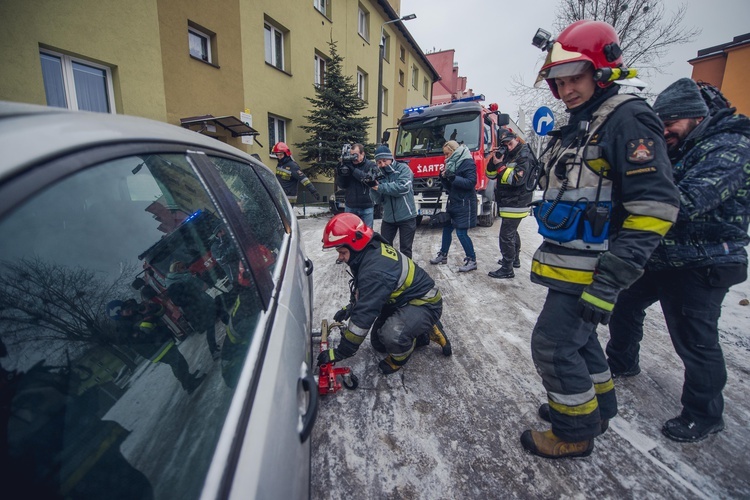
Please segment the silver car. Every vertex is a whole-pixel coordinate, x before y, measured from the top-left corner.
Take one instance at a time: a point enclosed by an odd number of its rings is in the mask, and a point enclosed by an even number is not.
[[[318,407],[311,352],[312,262],[306,257],[295,216],[272,171],[247,154],[211,138],[170,125],[143,119],[0,102],[0,481],[4,498],[181,498],[308,498],[310,481],[310,436]]]

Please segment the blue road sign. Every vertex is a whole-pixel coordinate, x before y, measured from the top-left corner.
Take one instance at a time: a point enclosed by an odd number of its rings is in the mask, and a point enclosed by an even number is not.
[[[548,107],[544,106],[538,108],[533,117],[533,129],[537,135],[545,136],[554,128],[554,114]]]

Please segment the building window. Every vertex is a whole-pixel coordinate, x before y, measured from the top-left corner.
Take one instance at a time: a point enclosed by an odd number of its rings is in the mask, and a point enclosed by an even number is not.
[[[382,104],[381,113],[384,115],[388,115],[388,89],[384,87],[383,86],[381,90],[382,94]]]
[[[265,35],[265,61],[270,64],[281,70],[285,70],[284,49],[284,33],[275,27],[268,23],[264,23]]]
[[[98,112],[115,113],[111,70],[107,67],[65,55],[47,51],[40,51],[40,55],[47,105],[57,107]]]
[[[286,142],[286,120],[269,114],[268,117],[269,145],[269,152],[272,150],[274,145],[278,142]]]
[[[360,99],[366,101],[367,91],[367,74],[360,70],[357,70],[357,94]]]
[[[360,4],[358,11],[358,32],[365,40],[369,42],[369,13]]]
[[[413,65],[412,70],[412,85],[414,89],[418,89],[418,83],[419,71],[416,65]]]
[[[330,17],[329,7],[329,0],[313,0],[314,8],[327,17]]]
[[[194,28],[190,27],[188,28],[189,42],[189,52],[191,56],[208,63],[212,63],[211,52],[211,37],[208,35]]]
[[[400,47],[400,60],[405,63],[406,53],[405,49],[403,45],[402,44]]]
[[[383,57],[386,62],[389,62],[390,46],[390,36],[386,33],[384,32],[382,43],[383,43]]]
[[[401,70],[399,70],[398,78],[398,82],[403,88],[405,81],[405,73]]]
[[[320,87],[321,85],[325,85],[326,64],[326,60],[321,56],[315,53],[314,60],[314,83],[316,87]]]
[[[429,82],[427,78],[424,78],[423,81],[423,94],[424,98],[428,98],[429,92],[428,94],[429,86]]]

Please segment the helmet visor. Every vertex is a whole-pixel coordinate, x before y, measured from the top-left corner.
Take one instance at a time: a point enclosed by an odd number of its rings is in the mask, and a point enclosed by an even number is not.
[[[583,60],[585,61],[577,61],[555,65],[545,70],[546,74],[543,79],[551,79],[563,77],[568,77],[582,74],[592,67],[591,62]]]

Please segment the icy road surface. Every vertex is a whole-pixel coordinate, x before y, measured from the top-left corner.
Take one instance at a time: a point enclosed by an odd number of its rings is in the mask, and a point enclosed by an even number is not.
[[[641,375],[616,382],[619,412],[589,458],[549,460],[532,456],[522,449],[519,439],[524,428],[546,429],[548,425],[536,416],[537,407],[546,400],[541,380],[532,366],[529,337],[547,290],[529,281],[530,258],[540,241],[533,218],[527,218],[521,223],[522,266],[513,280],[495,280],[486,275],[497,266],[499,220],[493,227],[470,229],[478,258],[478,271],[457,273],[464,255],[454,234],[448,265],[432,266],[427,262],[439,249],[441,232],[421,224],[414,240],[414,259],[433,276],[444,297],[443,321],[453,345],[454,356],[445,358],[436,344],[418,350],[402,371],[385,378],[376,368],[381,357],[366,340],[355,357],[345,361],[359,378],[359,389],[322,396],[313,438],[312,499],[639,498],[750,498],[750,307],[738,303],[750,295],[748,281],[733,288],[725,300],[720,326],[729,379],[724,392],[726,430],[694,445],[671,442],[660,433],[663,422],[679,414],[683,367],[672,346],[658,304],[649,310],[641,354]],[[349,301],[347,266],[335,265],[336,253],[321,250],[320,239],[329,215],[299,220],[309,257],[314,261],[315,327]],[[601,345],[607,344],[608,328],[599,326]]]

